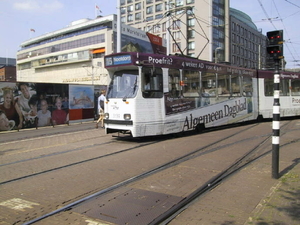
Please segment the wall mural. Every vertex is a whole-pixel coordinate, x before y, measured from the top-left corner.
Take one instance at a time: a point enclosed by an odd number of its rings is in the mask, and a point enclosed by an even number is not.
[[[64,124],[68,124],[72,122],[97,119],[97,101],[100,91],[106,88],[105,86],[79,85],[58,84],[42,83],[28,83],[22,82],[16,83],[4,82],[0,82],[0,131],[16,130],[30,128],[35,128],[47,126],[52,126]]]

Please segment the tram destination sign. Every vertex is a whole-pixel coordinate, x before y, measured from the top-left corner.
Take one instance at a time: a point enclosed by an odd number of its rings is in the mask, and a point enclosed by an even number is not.
[[[123,65],[127,65],[132,63],[131,55],[129,54],[125,54],[127,55],[120,55],[108,57],[105,58],[105,66],[110,66]]]

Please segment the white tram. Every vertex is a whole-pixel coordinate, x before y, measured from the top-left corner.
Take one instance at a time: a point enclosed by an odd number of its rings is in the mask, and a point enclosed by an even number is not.
[[[105,66],[109,73],[111,80],[107,90],[105,109],[105,127],[106,133],[117,133],[129,134],[133,137],[160,135],[175,133],[196,129],[200,130],[204,128],[217,126],[246,121],[255,120],[260,117],[271,118],[273,105],[273,71],[261,71],[218,64],[185,57],[148,54],[142,53],[118,53],[105,57]],[[300,75],[293,73],[283,73],[282,78],[282,98],[280,99],[282,116],[289,116],[300,115]]]

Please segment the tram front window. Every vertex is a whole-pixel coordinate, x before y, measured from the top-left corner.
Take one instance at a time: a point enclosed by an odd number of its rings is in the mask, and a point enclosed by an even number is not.
[[[138,76],[138,72],[136,71],[119,71],[114,74],[110,83],[107,94],[107,98],[131,98],[135,97],[138,89],[137,82]]]

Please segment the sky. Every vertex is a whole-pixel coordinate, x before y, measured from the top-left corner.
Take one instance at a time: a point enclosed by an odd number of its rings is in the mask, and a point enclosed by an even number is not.
[[[113,14],[117,14],[117,0],[83,0],[79,1],[73,0],[0,0],[0,25],[1,29],[0,40],[0,57],[16,58],[16,54],[20,47],[21,43],[35,37],[67,27],[72,22],[80,19],[87,18],[94,19],[98,12],[97,7],[102,11],[101,15],[105,16]],[[240,10],[249,15],[258,28],[262,30],[262,33],[266,35],[266,32],[276,30],[283,30],[284,34],[284,55],[287,62],[286,68],[300,67],[300,33],[299,29],[300,17],[300,0],[230,0],[230,7]],[[196,0],[206,2],[210,0]]]

